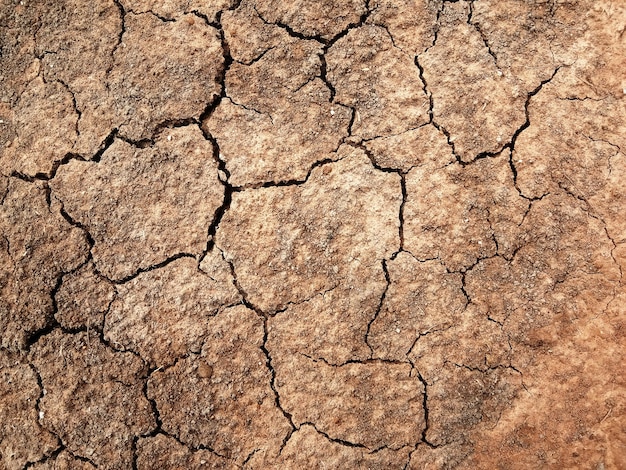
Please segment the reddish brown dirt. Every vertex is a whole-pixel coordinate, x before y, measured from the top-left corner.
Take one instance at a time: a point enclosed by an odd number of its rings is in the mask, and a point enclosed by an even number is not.
[[[626,3],[615,0],[320,0],[94,0],[1,0],[0,13],[0,469],[330,469],[626,469],[626,385],[623,372],[626,343],[626,53]]]

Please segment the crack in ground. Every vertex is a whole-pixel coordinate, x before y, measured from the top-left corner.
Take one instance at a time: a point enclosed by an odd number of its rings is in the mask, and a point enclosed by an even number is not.
[[[376,321],[381,311],[388,291],[391,284],[391,281],[387,265],[387,260],[382,260],[382,268],[385,276],[386,284],[382,293],[374,315],[368,323],[365,334],[364,339],[365,343],[370,350],[370,360],[374,355],[374,350],[372,346],[369,341],[369,337],[372,324]]]
[[[479,34],[488,52],[492,56],[495,65],[498,70],[500,70],[498,64],[498,60],[496,54],[492,50],[489,43],[486,34],[482,30],[479,24],[472,22],[472,19],[474,11],[474,0],[469,0],[469,11],[468,15],[467,24],[473,27]]]
[[[294,423],[292,415],[284,409],[281,403],[280,395],[276,387],[276,372],[272,364],[272,357],[267,347],[268,336],[269,332],[268,325],[268,319],[265,315],[263,318],[263,332],[264,330],[263,342],[260,348],[266,358],[266,365],[270,372],[271,377],[270,386],[274,394],[275,400],[275,405],[289,423],[291,428],[287,433],[281,445],[280,449],[281,453],[283,449],[291,436],[296,430],[297,428]]]

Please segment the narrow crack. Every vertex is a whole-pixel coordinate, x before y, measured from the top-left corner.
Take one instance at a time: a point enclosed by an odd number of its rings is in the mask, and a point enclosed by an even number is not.
[[[370,351],[370,358],[374,358],[374,350],[372,346],[369,341],[369,338],[372,325],[378,317],[382,309],[388,291],[391,284],[391,281],[389,273],[387,264],[387,260],[382,260],[382,268],[385,276],[386,284],[381,295],[380,299],[375,312],[373,316],[368,323],[365,334],[364,339],[365,343],[368,347]]]
[[[297,428],[294,423],[292,415],[284,409],[281,403],[280,395],[276,387],[276,372],[272,363],[272,357],[267,347],[268,335],[269,335],[268,322],[268,318],[263,316],[263,332],[264,330],[263,342],[260,348],[266,358],[266,365],[271,374],[270,387],[274,393],[275,401],[275,405],[289,423],[291,428],[287,433],[281,445],[280,450],[281,452],[291,436],[296,430]]]
[[[433,444],[428,441],[427,434],[430,428],[430,420],[428,404],[428,384],[427,382],[418,370],[414,368],[418,379],[422,384],[424,388],[423,398],[423,402],[422,404],[424,412],[424,428],[421,435],[421,442],[431,448],[435,448],[439,446]]]
[[[474,0],[470,0],[469,3],[469,12],[467,22],[467,24],[473,27],[479,34],[488,52],[492,57],[494,61],[495,66],[499,69],[497,56],[496,55],[491,48],[488,39],[486,35],[480,26],[480,24],[476,22],[472,22],[474,11]]]
[[[369,451],[370,449],[366,446],[360,443],[355,443],[345,440],[331,437],[330,435],[325,432],[318,429],[314,423],[310,422],[305,422],[300,425],[302,426],[307,425],[312,427],[317,433],[321,435],[329,441],[333,443],[339,444],[346,447],[357,448],[363,449]]]

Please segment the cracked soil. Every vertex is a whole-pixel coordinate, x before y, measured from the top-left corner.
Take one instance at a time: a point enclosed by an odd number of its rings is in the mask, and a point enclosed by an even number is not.
[[[626,469],[626,284],[626,3],[620,0],[0,0],[0,469],[423,469]]]

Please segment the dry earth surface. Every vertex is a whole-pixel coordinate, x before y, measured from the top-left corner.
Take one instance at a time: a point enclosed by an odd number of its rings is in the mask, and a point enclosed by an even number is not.
[[[0,0],[0,469],[411,469],[626,469],[626,284],[626,3],[621,0],[292,0]]]

